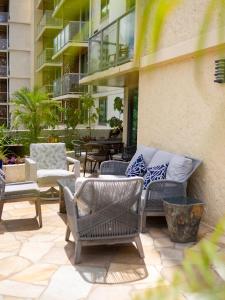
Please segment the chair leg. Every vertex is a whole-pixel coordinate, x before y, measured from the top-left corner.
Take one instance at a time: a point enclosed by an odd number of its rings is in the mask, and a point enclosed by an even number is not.
[[[41,207],[40,198],[37,198],[35,202],[36,214],[37,218],[38,216],[39,222],[39,226],[41,229],[42,225],[42,216]]]
[[[69,239],[71,231],[69,227],[69,225],[67,225],[65,239],[67,241],[69,241]]]
[[[142,245],[140,237],[138,236],[139,237],[135,237],[135,243],[137,247],[139,254],[141,258],[144,258],[144,254]]]
[[[3,210],[4,202],[0,200],[0,222],[1,220]]]
[[[84,178],[85,176],[86,170],[86,166],[87,160],[85,159],[83,167]]]
[[[144,233],[147,231],[146,225],[146,221],[147,217],[145,213],[143,213],[141,217],[141,232]]]
[[[81,248],[81,243],[77,241],[76,243],[75,241],[75,253],[74,264],[78,264],[80,262]]]

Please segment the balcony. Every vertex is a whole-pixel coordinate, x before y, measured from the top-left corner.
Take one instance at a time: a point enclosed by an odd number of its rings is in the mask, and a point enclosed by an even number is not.
[[[8,39],[4,38],[0,38],[0,51],[2,51],[7,50],[8,46]]]
[[[40,91],[50,96],[53,94],[53,85],[51,84],[44,84],[40,89]]]
[[[68,23],[66,27],[62,30],[54,40],[54,54],[53,58],[55,58],[67,50],[71,47],[86,47],[89,45],[87,44],[89,31],[88,28],[88,22],[77,21],[73,21]]]
[[[54,36],[57,32],[63,28],[63,23],[62,19],[54,18],[52,16],[52,11],[46,10],[48,11],[45,11],[40,21],[37,26],[37,40],[43,35],[45,34],[49,36]]]
[[[7,65],[0,65],[0,77],[7,77],[8,75],[8,69]]]
[[[43,69],[47,67],[61,67],[62,65],[61,59],[57,59],[53,60],[52,58],[53,54],[53,48],[47,48],[38,56],[37,61],[37,72],[42,70]]]
[[[7,23],[8,21],[9,13],[7,12],[0,12],[0,23]]]
[[[66,74],[61,78],[63,79],[60,78],[54,81],[53,86],[53,97],[58,97],[67,95],[72,94],[81,94],[85,92],[87,92],[87,86],[84,85],[84,86],[79,85],[79,80],[85,76],[85,74],[77,73],[68,73],[70,74]]]
[[[103,29],[94,35],[89,39],[89,74],[105,70],[128,62],[132,60],[134,56],[134,41],[135,35],[134,31],[135,25],[135,10],[133,9],[113,22]]]

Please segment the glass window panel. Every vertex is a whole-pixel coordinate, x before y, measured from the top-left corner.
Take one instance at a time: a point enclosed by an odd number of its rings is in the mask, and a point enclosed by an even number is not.
[[[98,34],[94,36],[90,39],[89,48],[89,73],[91,73],[96,72],[100,70],[101,54],[101,34]]]
[[[107,97],[102,97],[100,98],[99,99],[99,124],[101,124],[105,125],[107,122]]]
[[[117,40],[117,23],[113,23],[112,25],[107,28],[103,31],[103,35],[102,54],[102,67],[103,69],[112,66],[116,65],[116,60]]]

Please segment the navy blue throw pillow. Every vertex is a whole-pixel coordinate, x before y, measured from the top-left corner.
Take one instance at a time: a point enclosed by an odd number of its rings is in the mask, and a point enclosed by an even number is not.
[[[139,176],[143,177],[147,171],[147,170],[144,160],[142,153],[141,155],[137,157],[137,158],[134,162],[127,170],[127,176],[130,177]]]
[[[147,167],[147,171],[144,177],[144,189],[146,189],[150,182],[160,180],[166,179],[166,175],[167,169],[169,164],[167,163],[165,164],[164,164],[148,168]]]

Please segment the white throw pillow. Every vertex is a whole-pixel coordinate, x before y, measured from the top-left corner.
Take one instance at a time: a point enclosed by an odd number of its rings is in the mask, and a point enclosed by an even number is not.
[[[166,179],[168,180],[172,180],[180,182],[183,182],[187,180],[189,174],[192,170],[192,160],[183,156],[175,155],[170,161],[167,170]]]
[[[154,167],[160,165],[166,164],[170,162],[172,158],[173,157],[177,155],[174,154],[166,151],[158,150],[154,155],[149,165],[148,164],[148,168],[150,167]]]
[[[138,145],[137,150],[130,162],[127,169],[128,170],[142,153],[143,157],[143,158],[145,162],[146,166],[150,163],[153,157],[157,150],[156,148],[149,147],[142,145]],[[125,174],[127,175],[127,170]]]

